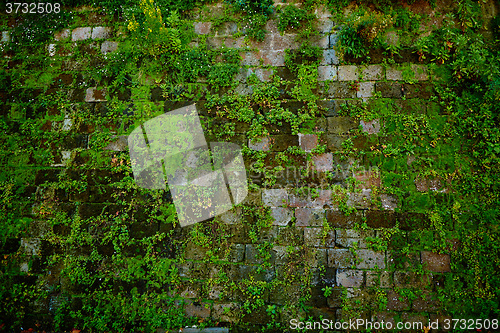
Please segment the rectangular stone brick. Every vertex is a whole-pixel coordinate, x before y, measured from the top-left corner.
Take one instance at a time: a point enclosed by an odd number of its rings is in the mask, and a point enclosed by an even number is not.
[[[337,65],[339,64],[339,60],[334,49],[325,49],[327,50],[323,50],[323,55],[320,65]]]
[[[212,25],[212,22],[195,22],[194,25],[194,30],[196,34],[203,35],[210,34],[210,30]]]
[[[357,93],[357,97],[360,98],[367,98],[372,97],[375,91],[375,83],[373,82],[361,82],[360,81],[359,86]]]
[[[386,70],[386,79],[389,80],[403,81],[402,71],[394,67],[388,67]]]
[[[69,29],[62,29],[62,30],[55,33],[54,35],[54,39],[57,41],[63,41],[69,38],[71,33]]]
[[[440,254],[428,251],[421,251],[421,262],[424,266],[425,269],[435,272],[451,272],[450,259],[450,254]]]
[[[305,256],[305,264],[309,265],[311,267],[323,267],[327,265],[327,249],[315,248],[308,247],[305,251],[306,251]]]
[[[279,207],[272,207],[271,210],[271,215],[274,219],[273,225],[282,226],[286,226],[291,220],[293,212],[289,208]]]
[[[371,200],[371,189],[362,189],[361,192],[352,192],[348,194],[349,197],[346,204],[351,207],[355,207],[357,209],[367,209],[374,208],[374,205]]]
[[[328,259],[328,267],[345,268],[352,268],[355,263],[355,258],[353,254],[349,249],[328,249],[327,253]]]
[[[366,212],[366,217],[367,225],[372,228],[391,228],[395,226],[396,224],[396,218],[395,214],[391,212],[381,211],[370,211]]]
[[[386,265],[385,264],[385,253],[381,252],[376,252],[372,250],[364,249],[360,249],[356,251],[358,259],[362,261],[356,265],[357,268],[366,269],[372,269],[376,268],[381,269],[385,269]]]
[[[272,41],[270,45],[272,49],[276,51],[290,49],[298,49],[300,45],[296,38],[296,34],[290,34],[280,35],[279,33],[270,34],[270,36]]]
[[[328,18],[323,18],[325,19],[318,19],[316,25],[316,29],[321,33],[326,33],[326,34],[330,33],[333,28],[334,24],[332,20]]]
[[[428,80],[429,76],[428,74],[428,70],[426,65],[412,64],[411,63],[411,68],[413,71],[415,75],[415,78],[420,81],[427,80]]]
[[[364,275],[363,271],[357,270],[347,270],[337,269],[336,278],[336,285],[348,288],[359,287],[363,286],[364,280]]]
[[[324,236],[324,229],[321,227],[315,227],[311,228],[304,228],[304,241],[307,246],[322,247],[335,247],[335,235],[334,231],[330,231]]]
[[[339,81],[353,81],[358,80],[359,76],[358,70],[357,66],[349,65],[341,65],[343,66],[338,66],[338,77]]]
[[[353,228],[357,224],[361,223],[362,219],[360,214],[356,212],[349,215],[345,215],[345,214],[337,210],[327,209],[326,214],[327,220],[331,227],[336,228]]]
[[[349,99],[356,98],[357,94],[356,90],[355,90],[350,82],[331,82],[327,93],[328,98],[337,99]]]
[[[112,31],[111,27],[94,27],[92,30],[92,39],[106,39],[111,37],[111,33]]]
[[[299,139],[299,144],[302,150],[306,152],[310,152],[317,147],[318,143],[318,136],[315,134],[305,134],[299,133],[298,137]]]
[[[333,170],[333,157],[332,153],[323,153],[325,154],[317,155],[313,155],[312,158],[315,170],[319,172],[324,172]]]
[[[1,39],[0,41],[3,42],[10,42],[10,32],[8,31],[2,31]]]
[[[375,84],[375,88],[376,92],[380,92],[383,98],[400,98],[403,96],[404,86],[399,83],[391,82],[376,82]]]
[[[250,244],[246,244],[245,251],[245,262],[248,264],[257,264],[259,265],[263,263],[263,258],[259,252],[258,245]],[[275,254],[272,250],[271,253],[271,258],[267,261],[270,263],[274,263],[276,256],[275,258]]]
[[[72,41],[76,41],[90,39],[91,37],[91,28],[89,27],[81,27],[79,28],[75,28],[72,32]]]
[[[387,291],[387,310],[398,311],[402,311],[409,310],[410,308],[410,304],[407,298],[402,296],[398,294],[392,290]]]
[[[325,217],[325,210],[322,208],[309,208],[299,207],[295,209],[295,213],[296,221],[295,226],[302,226],[300,227],[309,226],[323,226],[323,220]]]
[[[328,132],[334,134],[346,134],[350,131],[357,128],[359,125],[358,121],[351,117],[329,117],[327,118],[328,124]]]
[[[298,146],[298,135],[293,135],[283,134],[281,135],[274,135],[270,137],[270,141],[271,145],[270,150],[273,151],[285,151],[288,147],[293,146]]]
[[[375,231],[371,230],[359,231],[351,229],[336,229],[336,244],[340,245],[340,246],[348,248],[353,247],[354,243],[357,243],[357,248],[367,248],[368,244],[365,240],[366,237],[375,237]]]
[[[366,67],[361,69],[361,76],[362,80],[369,81],[375,81],[382,80],[384,77],[384,71],[382,66],[380,65],[369,65]]]
[[[336,80],[337,78],[337,67],[335,66],[330,65],[326,66],[319,66],[318,69],[318,81]]]
[[[369,287],[392,288],[391,273],[388,271],[367,271],[366,274],[366,286]]]
[[[91,87],[86,90],[85,101],[88,102],[105,102],[106,100],[105,95],[107,90],[103,89],[98,89],[95,87]]]
[[[112,41],[104,41],[101,45],[101,53],[103,54],[107,54],[116,51],[118,47],[118,42]]]
[[[308,193],[298,195],[293,192],[289,194],[289,206],[294,207],[323,207],[327,205],[331,206],[332,204],[331,190],[318,190],[317,196],[313,199],[313,193],[310,192]]]
[[[368,134],[378,134],[380,131],[380,120],[378,119],[372,119],[374,120],[366,121],[362,120],[361,119],[360,124],[362,128],[362,131]]]
[[[287,204],[288,200],[288,194],[286,190],[284,189],[263,189],[262,192],[262,201],[264,206],[273,207],[280,207]]]
[[[256,138],[255,141],[249,139],[248,143],[248,147],[253,150],[262,151],[270,151],[271,141],[269,137],[262,137],[260,138]]]

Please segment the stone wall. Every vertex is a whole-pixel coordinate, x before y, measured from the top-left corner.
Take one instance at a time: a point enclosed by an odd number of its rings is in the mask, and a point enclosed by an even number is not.
[[[10,170],[27,164],[32,171],[20,197],[26,203],[21,213],[31,220],[23,237],[8,238],[13,247],[4,246],[5,256],[19,254],[19,280],[42,288],[46,296],[28,303],[23,328],[37,324],[49,327],[60,304],[65,304],[64,316],[83,309],[82,302],[105,285],[115,292],[136,290],[140,294],[166,292],[173,305],[195,319],[185,323],[205,322],[235,328],[284,330],[294,318],[345,320],[360,318],[384,322],[442,320],[449,317],[439,298],[446,279],[454,274],[453,263],[458,244],[452,240],[453,224],[436,229],[434,219],[418,204],[404,201],[425,198],[444,200],[454,191],[451,180],[422,171],[428,166],[460,152],[451,140],[448,149],[433,150],[425,143],[396,160],[388,149],[398,147],[393,133],[401,126],[419,126],[426,121],[438,123],[429,127],[438,132],[444,129],[449,117],[436,98],[434,84],[440,80],[435,64],[406,48],[393,55],[375,51],[362,61],[343,59],[336,48],[339,30],[329,9],[317,7],[315,27],[319,32],[308,43],[321,48],[323,55],[317,68],[318,85],[314,91],[319,109],[312,130],[301,125],[297,133],[289,123],[272,124],[268,136],[251,137],[249,123],[217,116],[217,107],[206,101],[205,92],[211,88],[204,77],[193,83],[202,96],[189,100],[167,100],[156,77],[134,77],[134,85],[110,92],[106,87],[114,78],[94,76],[129,38],[123,22],[86,7],[75,12],[84,19],[56,33],[46,47],[44,60],[61,69],[47,87],[28,82],[21,100],[2,92],[3,117],[12,123],[39,117],[39,110],[30,110],[29,99],[44,95],[59,102],[46,110],[47,116],[40,129],[55,134],[51,149],[55,157],[48,163],[37,157],[8,164]],[[142,99],[158,110],[169,111],[195,102],[210,139],[218,125],[234,124],[234,135],[223,138],[244,147],[248,179],[254,185],[243,205],[213,219],[185,229],[157,217],[175,214],[164,209],[170,198],[169,193],[147,193],[131,185],[126,136],[145,116],[138,117],[139,107],[131,105]],[[242,58],[234,89],[241,95],[250,95],[255,91],[247,79],[254,73],[261,83],[272,83],[276,76],[280,81],[280,105],[298,115],[307,103],[293,98],[292,90],[300,78],[285,65],[285,51],[298,49],[302,43],[296,31],[278,32],[276,16],[265,24],[266,33],[263,41],[247,40],[242,24],[214,22],[218,12],[222,16],[224,4],[212,4],[185,14],[196,34],[190,46],[205,45],[208,49],[237,48]],[[28,70],[31,65],[7,52],[1,60],[7,73]],[[152,272],[176,268],[177,279],[165,273],[164,283],[149,285]],[[432,248],[424,238],[441,238],[450,245],[445,251]],[[420,116],[418,123],[396,124],[392,116]],[[254,152],[263,152],[264,174],[255,167]],[[381,116],[372,119],[356,116],[349,110],[364,110]],[[5,51],[12,42],[9,29],[2,32],[2,47]],[[414,8],[434,18],[438,9],[420,5]],[[115,112],[117,103],[131,107]],[[124,117],[130,114],[137,116],[135,123]],[[77,267],[87,272],[74,276]],[[277,160],[286,154],[288,162]],[[303,153],[292,153],[293,146]]]

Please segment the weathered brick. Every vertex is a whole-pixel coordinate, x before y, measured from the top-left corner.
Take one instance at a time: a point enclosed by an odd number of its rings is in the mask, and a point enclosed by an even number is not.
[[[112,139],[113,141],[108,144],[104,149],[105,150],[118,151],[126,151],[128,147],[128,136],[124,135],[120,135],[122,136],[113,136]]]
[[[337,135],[327,135],[326,138],[327,142],[327,146],[328,150],[335,152],[336,151],[340,151],[344,148],[342,148],[342,143],[347,139]]]
[[[318,69],[318,81],[335,80],[337,79],[337,67],[335,66],[330,65],[326,66],[319,66]]]
[[[357,97],[360,98],[368,98],[373,96],[374,92],[375,83],[373,82],[360,82],[359,85],[359,89],[357,92]]]
[[[327,265],[327,249],[316,248],[308,247],[305,251],[305,264],[309,265],[311,267],[323,267]]]
[[[439,310],[441,306],[436,294],[426,291],[425,291],[415,299],[413,300],[412,305],[412,310],[418,312],[435,312]]]
[[[409,313],[402,313],[401,316],[401,321],[404,322],[408,323],[412,323],[412,325],[422,325],[419,327],[423,327],[429,324],[428,323],[427,315],[423,314],[418,314],[411,312]]]
[[[267,51],[269,52],[262,53],[261,56],[264,65],[279,66],[284,66],[284,52],[282,51]]]
[[[358,80],[359,76],[358,70],[357,66],[349,65],[345,65],[341,66],[338,66],[338,77],[339,81],[353,81]]]
[[[72,32],[72,41],[76,41],[90,39],[91,37],[91,28],[89,27],[82,27],[80,28],[75,28]]]
[[[255,74],[260,81],[264,82],[268,82],[273,74],[273,70],[271,69],[266,69],[259,68],[255,69]]]
[[[388,271],[367,271],[366,274],[366,286],[369,287],[392,288],[391,276],[391,273]]]
[[[376,268],[381,269],[385,269],[385,253],[366,249],[355,250],[358,258],[361,262],[357,264],[357,268],[366,269],[372,269]]]
[[[420,81],[427,80],[429,79],[427,67],[426,65],[411,64],[411,68],[415,75],[415,78]]]
[[[361,215],[358,213],[351,213],[350,215],[346,215],[340,211],[328,209],[327,208],[326,213],[327,220],[331,227],[336,228],[353,228],[356,224],[361,223]]]
[[[265,206],[276,207],[280,207],[287,203],[288,201],[288,194],[286,190],[284,189],[263,189],[262,192],[262,201],[264,205]]]
[[[316,227],[312,228],[304,228],[304,238],[305,244],[309,246],[320,247],[335,247],[335,235],[334,231],[330,231],[324,236],[324,229],[320,227]]]
[[[210,33],[211,25],[212,27],[212,22],[195,22],[194,25],[194,29],[196,34],[205,35]]]
[[[249,140],[248,145],[249,148],[254,150],[263,151],[269,151],[270,149],[271,144],[270,139],[269,137],[263,137],[261,138],[257,138],[255,142],[254,142],[251,140]]]
[[[227,257],[227,260],[231,262],[241,262],[244,260],[245,248],[245,244],[231,244],[230,247]]]
[[[428,251],[421,251],[421,261],[425,268],[431,271],[436,272],[451,272],[450,261],[450,254],[440,254]]]
[[[394,67],[388,67],[386,70],[386,79],[389,80],[394,80],[399,81],[403,80],[402,71]]]
[[[328,249],[327,253],[328,259],[328,267],[345,268],[351,268],[355,263],[355,258],[352,252],[348,249]]]
[[[380,131],[380,120],[378,119],[372,119],[374,120],[366,121],[362,120],[361,119],[360,124],[362,127],[363,132],[370,134],[378,134]]]
[[[1,39],[0,41],[3,42],[10,42],[10,32],[8,31],[2,31]]]
[[[317,22],[316,26],[317,30],[321,33],[326,33],[326,34],[330,33],[333,28],[334,24],[332,20],[328,18],[324,18],[322,19],[318,19]]]
[[[408,300],[407,297],[404,297],[398,294],[394,291],[390,289],[387,293],[387,301],[388,299],[387,306],[386,305],[387,310],[400,311],[410,310],[410,305]]]
[[[318,136],[314,134],[305,134],[299,133],[298,137],[299,139],[299,144],[302,150],[306,151],[307,152],[311,152],[317,146],[318,142]]]
[[[298,195],[292,192],[289,196],[289,206],[294,207],[318,207],[331,206],[332,204],[331,190],[318,190],[317,196],[313,199],[313,193],[309,192],[305,194]]]
[[[358,123],[354,118],[350,117],[329,117],[327,118],[328,122],[328,132],[334,134],[346,134],[351,130],[355,129],[358,127]]]
[[[285,151],[288,147],[293,146],[298,146],[298,135],[293,135],[283,134],[281,135],[275,135],[271,136],[270,140],[271,144],[270,150],[273,151]]]
[[[185,300],[184,309],[185,312],[188,317],[202,318],[206,318],[210,317],[210,313],[211,311],[210,307],[210,303],[196,303],[190,300]]]
[[[101,53],[104,54],[108,54],[108,53],[116,51],[118,47],[118,42],[112,41],[104,41],[101,45]]]
[[[288,224],[291,220],[293,212],[289,208],[279,207],[272,207],[271,210],[271,215],[274,219],[273,225],[284,226],[288,225]]]
[[[111,37],[111,35],[112,29],[109,27],[94,27],[92,30],[92,39],[106,39]]]
[[[395,226],[396,224],[396,217],[394,213],[392,212],[380,211],[376,211],[372,210],[367,212],[366,211],[366,215],[367,225],[373,228],[390,228]]]
[[[376,82],[375,84],[375,88],[376,92],[380,92],[383,98],[401,98],[403,95],[404,90],[403,86],[399,83],[391,82]]]
[[[325,49],[327,50],[323,50],[323,57],[320,63],[320,65],[337,65],[339,64],[339,60],[334,49]]]
[[[396,323],[397,323],[396,319],[397,315],[396,313],[386,312],[375,312],[372,317],[372,321],[382,322],[383,321],[385,323],[390,323],[390,327],[396,327]]]
[[[54,35],[54,39],[57,41],[63,41],[69,38],[71,33],[69,29],[62,29],[62,30],[55,33]]]
[[[225,36],[232,35],[238,32],[238,27],[236,23],[237,22],[224,22],[218,26],[216,34],[220,36]]]
[[[374,187],[380,187],[381,185],[381,181],[380,176],[377,172],[369,171],[359,171],[354,174],[354,178],[357,182],[356,184],[356,188],[361,189],[366,189]]]
[[[323,226],[323,220],[325,217],[325,210],[322,208],[307,208],[299,207],[295,209],[296,226]]]
[[[91,87],[86,90],[85,101],[88,102],[105,102],[106,100],[105,96],[106,94],[106,90],[104,89],[98,89],[95,87]]]
[[[382,209],[387,210],[394,211],[398,206],[398,204],[397,197],[386,194],[381,194],[380,197],[381,202],[382,206]]]
[[[296,35],[289,34],[281,35],[279,33],[275,33],[273,34],[269,34],[271,42],[270,43],[270,48],[276,51],[290,49],[296,49],[298,48],[300,44],[299,43],[296,39]]]
[[[364,280],[364,276],[363,271],[357,270],[347,270],[337,269],[336,280],[336,285],[339,286],[350,288],[357,287],[361,287],[363,284]]]
[[[313,155],[312,158],[316,171],[323,172],[329,171],[333,170],[333,157],[332,153],[323,153],[325,154],[317,155]]]
[[[240,307],[238,303],[214,303],[213,306],[211,316],[212,314],[212,318],[220,322],[226,322],[233,323],[238,321],[240,317],[241,313]],[[186,327],[183,331],[185,333],[186,331]],[[226,329],[226,333],[230,330]],[[221,333],[223,332],[225,331],[221,331]]]
[[[384,71],[382,66],[380,65],[369,65],[361,69],[361,76],[363,80],[368,81],[375,81],[382,80],[384,77]]]
[[[432,274],[417,274],[413,272],[405,271],[394,271],[394,283],[396,287],[401,288],[411,288],[424,289],[429,287],[432,281]],[[412,265],[407,265],[410,266]]]
[[[351,207],[351,206],[356,208],[359,209],[368,209],[373,207],[373,205],[371,201],[371,189],[362,189],[361,192],[354,192],[348,193],[349,197],[346,204]]]
[[[249,264],[262,264],[263,262],[262,256],[260,254],[257,245],[251,244],[246,244],[245,253],[245,262]],[[271,258],[269,258],[268,262],[270,263],[274,263],[276,256],[275,258],[275,254],[272,250],[271,253]]]
[[[375,237],[375,231],[371,230],[359,231],[351,229],[336,229],[336,244],[343,247],[349,248],[354,246],[354,243],[357,243],[358,248],[367,248],[368,244],[365,240],[366,237]]]
[[[333,82],[331,83],[330,83],[327,95],[330,98],[337,99],[356,98],[357,94],[356,90],[354,89],[353,88],[350,82]]]

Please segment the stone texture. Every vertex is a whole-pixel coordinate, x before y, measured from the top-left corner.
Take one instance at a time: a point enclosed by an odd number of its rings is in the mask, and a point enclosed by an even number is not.
[[[286,190],[284,189],[263,189],[262,192],[262,201],[264,205],[264,206],[275,207],[280,207],[284,205],[288,202],[288,195]]]
[[[105,89],[98,89],[95,87],[91,87],[86,90],[85,101],[88,102],[104,102],[106,101],[105,94],[106,93]]]
[[[413,300],[412,305],[412,310],[418,312],[435,312],[439,310],[440,308],[440,303],[437,297],[437,295],[427,291],[425,291],[415,299]]]
[[[71,33],[69,29],[64,29],[60,31],[55,33],[54,35],[54,39],[57,41],[63,41],[67,39],[69,39]]]
[[[337,68],[338,67],[329,65],[330,66],[319,66],[318,69],[318,81],[336,80],[337,78]]]
[[[317,190],[317,196],[312,194],[310,190],[307,194],[298,195],[292,192],[289,196],[289,206],[294,207],[319,207],[323,208],[325,206],[331,206],[332,204],[331,190]],[[315,197],[313,200],[313,195]]]
[[[213,305],[212,312],[212,317],[218,321],[223,322],[228,322],[232,323],[238,321],[240,313],[240,306],[236,303],[217,303]],[[229,332],[229,328],[222,328],[218,328],[220,332]],[[184,328],[182,333],[186,333],[186,328]],[[217,332],[212,332],[215,333]]]
[[[323,153],[325,154],[317,155],[313,155],[312,158],[316,171],[323,172],[329,171],[333,170],[333,157],[332,153]]]
[[[410,310],[410,304],[407,298],[403,297],[392,290],[387,291],[387,310],[400,311]]]
[[[106,150],[117,151],[126,151],[128,148],[128,136],[122,135],[121,136],[117,136],[113,137],[112,138],[113,141],[108,144],[104,149]]]
[[[374,90],[375,84],[374,82],[360,82],[359,85],[359,89],[357,92],[357,97],[360,98],[368,98],[373,96],[375,89]]]
[[[245,250],[245,244],[231,244],[230,247],[229,252],[227,256],[227,260],[231,262],[243,262],[244,258]]]
[[[339,60],[334,49],[325,49],[327,50],[323,50],[323,57],[320,63],[322,65],[337,65],[339,64]]]
[[[338,66],[338,80],[341,81],[353,81],[358,80],[359,76],[358,70],[357,66],[349,65],[345,65],[341,66]]]
[[[252,140],[249,140],[248,145],[249,148],[254,150],[263,151],[269,151],[270,149],[270,145],[271,145],[269,137],[264,137],[259,139],[257,139],[256,142],[252,142]]]
[[[360,124],[362,127],[363,132],[370,134],[378,134],[380,131],[380,120],[378,119],[372,119],[374,120],[366,121],[362,120],[361,119]]]
[[[382,66],[380,65],[369,65],[364,68],[362,68],[361,72],[361,76],[362,80],[369,81],[373,81],[382,80],[384,77],[384,70]]]
[[[419,80],[417,81],[422,81],[427,80],[429,79],[428,70],[426,65],[411,64],[411,68],[415,75],[415,79]]]
[[[349,248],[353,247],[355,242],[358,248],[367,248],[368,244],[365,240],[366,237],[375,237],[375,231],[371,230],[360,231],[351,229],[336,229],[336,244],[342,247]]]
[[[333,28],[334,24],[332,20],[328,18],[323,18],[325,19],[318,19],[316,27],[319,32],[321,33],[325,33],[327,34],[331,32]]]
[[[274,219],[273,225],[284,226],[288,225],[288,224],[291,220],[293,212],[288,208],[278,207],[275,207],[271,208],[271,215]]]
[[[211,25],[212,27],[212,22],[195,22],[194,25],[194,29],[196,34],[205,35],[210,33]]]
[[[391,228],[395,226],[396,224],[396,218],[395,214],[391,212],[370,210],[372,211],[370,211],[366,212],[366,217],[367,225],[373,228]]]
[[[361,192],[354,192],[348,193],[349,197],[347,201],[347,205],[350,206],[354,207],[357,209],[367,209],[372,208],[373,205],[371,201],[371,189],[362,189]]]
[[[391,273],[388,271],[379,271],[381,272],[373,271],[367,271],[366,274],[366,286],[369,287],[392,288],[391,276]]]
[[[299,207],[295,209],[295,213],[296,221],[295,225],[303,227],[306,226],[323,226],[323,220],[325,217],[325,210],[322,208],[311,208]]]
[[[210,303],[203,303],[199,304],[189,300],[185,300],[185,303],[184,308],[185,312],[188,317],[202,318],[206,318],[210,317],[210,313],[211,311],[210,307]]]
[[[82,27],[80,28],[75,28],[72,32],[72,41],[77,41],[89,39],[91,38],[91,28],[89,27]]]
[[[328,132],[334,134],[346,134],[351,130],[355,129],[358,127],[358,123],[354,118],[350,117],[329,117],[327,118],[328,124]]]
[[[428,251],[421,251],[421,262],[427,270],[435,272],[451,272],[450,261],[450,254],[440,254]]]
[[[10,42],[10,32],[8,31],[2,31],[1,39],[0,41],[3,42]]]
[[[357,270],[345,270],[339,269],[337,270],[336,279],[336,285],[339,286],[350,288],[357,287],[361,287],[363,284],[364,280],[364,276],[363,271]]]
[[[394,67],[388,67],[386,70],[386,79],[389,80],[394,80],[399,81],[403,80],[402,71]]]
[[[309,246],[320,247],[335,247],[335,234],[333,231],[329,231],[325,236],[324,233],[324,229],[320,227],[316,227],[312,228],[304,228],[304,238],[305,244]]]
[[[357,264],[356,268],[367,269],[372,269],[376,268],[381,269],[385,269],[385,254],[382,252],[377,252],[372,250],[364,249],[356,250],[357,256],[361,262]]]
[[[376,92],[379,92],[383,98],[401,98],[403,95],[404,91],[404,87],[402,84],[394,82],[376,82],[375,84],[375,88]]]
[[[92,30],[92,39],[106,39],[111,37],[111,33],[112,31],[111,27],[94,27]]]
[[[336,228],[353,228],[356,224],[361,223],[362,219],[360,214],[356,213],[351,213],[350,215],[346,215],[340,211],[328,209],[326,212],[326,216],[327,220],[331,227]]]
[[[356,90],[355,90],[350,82],[337,82],[333,81],[335,82],[330,83],[327,95],[328,98],[339,99],[349,99],[356,98],[357,94]],[[342,103],[345,104],[347,103]]]
[[[328,249],[327,254],[328,259],[327,259],[329,267],[344,268],[352,268],[355,263],[355,258],[352,252],[348,249]]]
[[[299,133],[299,145],[303,151],[307,152],[311,152],[318,144],[318,136],[315,134],[303,134]]]
[[[387,210],[394,211],[398,206],[398,201],[396,196],[392,196],[387,194],[381,194],[380,196],[380,200],[382,205],[382,209]]]
[[[118,47],[118,42],[112,41],[104,41],[101,45],[101,53],[104,54],[108,54],[108,53],[116,51]]]

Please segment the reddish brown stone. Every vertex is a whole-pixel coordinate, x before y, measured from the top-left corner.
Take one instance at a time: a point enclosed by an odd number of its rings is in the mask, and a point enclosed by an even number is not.
[[[389,290],[387,294],[387,310],[399,311],[410,310],[410,305],[407,298],[402,296],[391,290]]]
[[[421,261],[425,268],[431,271],[436,272],[451,272],[450,261],[450,254],[440,254],[428,251],[421,251]]]

